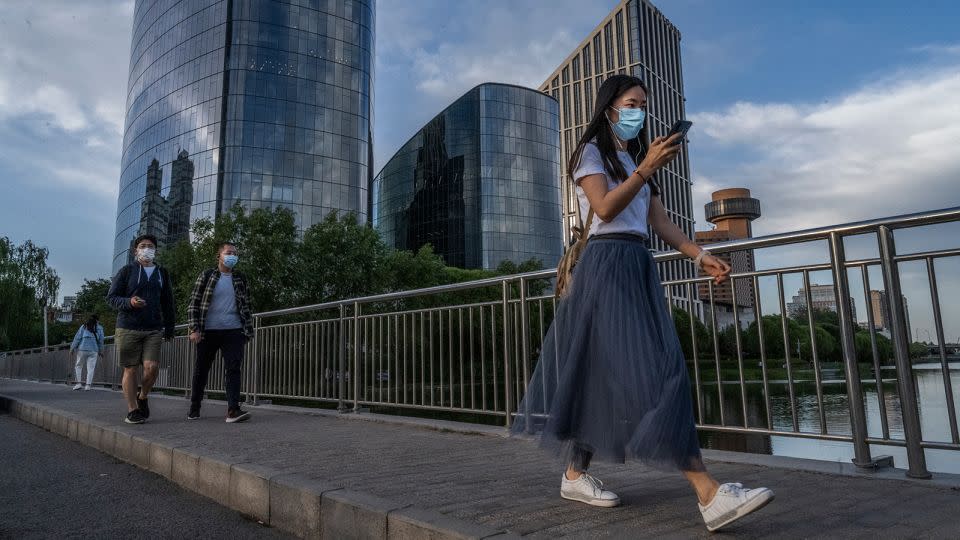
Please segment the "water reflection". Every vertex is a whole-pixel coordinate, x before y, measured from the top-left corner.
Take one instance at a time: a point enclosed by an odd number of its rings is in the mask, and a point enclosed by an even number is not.
[[[852,444],[848,443],[776,436],[704,433],[701,442],[708,448],[769,454],[849,463],[854,454]],[[809,382],[794,383],[796,424],[801,432],[822,434],[821,425],[825,426],[825,433],[833,435],[851,435],[846,385],[839,379],[825,378],[822,395],[818,396],[815,385]],[[918,364],[913,367],[918,394],[922,435],[926,441],[951,442],[951,435],[944,381],[939,364]],[[740,384],[725,382],[720,393],[715,382],[703,384],[703,423],[721,424],[719,403],[723,396],[723,424],[730,426],[743,426],[743,409]],[[884,371],[882,395],[890,439],[903,439],[904,435],[895,370]],[[790,405],[789,388],[785,381],[770,381],[770,420],[774,429],[792,431],[794,426],[794,412]],[[883,429],[880,394],[875,380],[863,381],[865,411],[869,437],[883,437]],[[746,384],[746,413],[749,427],[765,428],[767,424],[763,385],[757,381]],[[927,467],[934,472],[960,473],[960,451],[927,449]],[[899,446],[871,445],[872,456],[892,455],[897,468],[907,468],[906,450]],[[954,364],[950,376],[954,403],[960,402],[960,367]]]

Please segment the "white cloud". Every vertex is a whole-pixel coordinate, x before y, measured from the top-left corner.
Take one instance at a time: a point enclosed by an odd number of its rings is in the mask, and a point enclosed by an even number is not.
[[[39,176],[34,181],[56,180],[66,188],[85,191],[104,198],[104,206],[114,205],[118,180],[133,2],[129,0],[75,1],[69,0],[51,0],[41,3],[21,1],[5,2],[0,21],[0,121],[6,133],[19,132],[24,136],[9,137],[4,142],[10,155],[25,154],[35,160],[32,168]],[[37,151],[36,143],[45,141],[57,141],[58,148],[48,148],[43,152]],[[63,165],[66,155],[74,157],[68,168]]]
[[[578,0],[556,0],[548,3],[538,0],[493,0],[482,2],[449,2],[445,0],[385,1],[377,5],[376,84],[377,117],[375,149],[375,169],[379,169],[401,144],[427,121],[469,89],[483,82],[500,82],[536,88],[616,4],[616,0],[585,2]]]
[[[960,153],[956,150],[960,134],[960,66],[954,65],[947,69],[903,71],[889,79],[865,86],[824,104],[738,103],[723,110],[690,115],[698,132],[707,138],[691,152],[727,153],[743,158],[739,163],[729,159],[707,171],[698,172],[694,198],[709,201],[709,191],[724,186],[748,186],[762,202],[764,216],[755,224],[755,233],[766,234],[957,205],[960,200]]]
[[[37,112],[41,117],[49,119],[53,124],[67,131],[78,131],[88,127],[89,123],[86,115],[75,97],[56,85],[44,84],[31,93],[9,105],[10,115],[26,115]]]
[[[114,174],[114,167],[106,166],[98,170],[89,168],[83,169],[74,169],[62,167],[51,168],[51,172],[62,184],[80,187],[95,194],[102,195],[105,200],[115,199],[118,192],[118,181]]]

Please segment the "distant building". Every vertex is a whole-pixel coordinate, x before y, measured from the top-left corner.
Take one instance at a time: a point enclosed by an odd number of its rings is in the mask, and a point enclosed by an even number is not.
[[[752,238],[752,221],[761,216],[760,201],[751,197],[750,189],[738,188],[732,188],[717,191],[712,194],[712,202],[705,204],[705,218],[715,225],[714,229],[707,231],[697,231],[694,236],[697,243],[707,247],[711,244]],[[712,293],[718,326],[723,327],[733,324],[734,290],[729,280],[721,285],[699,284],[697,292],[707,314],[712,312],[709,303]],[[755,293],[752,279],[734,280],[735,284],[737,312],[741,326],[747,326],[754,318]],[[731,251],[715,255],[731,265],[733,274],[755,271],[755,266],[753,250]],[[706,276],[704,272],[698,271],[700,276]]]
[[[886,292],[881,290],[870,290],[870,304],[868,307],[872,316],[874,329],[883,333],[889,335],[890,325],[890,314],[888,300]],[[913,330],[911,326],[907,298],[904,296],[901,296],[904,309],[904,319],[908,334],[913,336]],[[865,326],[870,326],[868,321]]]
[[[76,296],[64,296],[63,302],[59,309],[55,310],[55,321],[63,323],[70,323],[83,315],[76,313]]]
[[[837,300],[836,291],[834,285],[826,285],[812,284],[809,291],[810,297],[810,303],[813,309],[818,310],[826,310],[837,312]],[[807,307],[806,288],[801,287],[791,301],[786,304],[788,315],[793,316],[802,314],[806,314]],[[850,305],[852,319],[857,320],[855,303],[853,297],[848,297],[848,301]]]

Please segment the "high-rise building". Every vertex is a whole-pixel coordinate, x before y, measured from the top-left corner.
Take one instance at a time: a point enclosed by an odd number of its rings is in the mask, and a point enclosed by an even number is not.
[[[558,122],[558,102],[535,90],[511,85],[487,83],[471,89],[425,125],[392,156],[375,178],[373,188],[373,223],[387,244],[395,249],[416,250],[428,243],[450,266],[493,269],[506,259],[518,263],[535,257],[548,266],[556,265],[563,250],[558,232],[560,225]]]
[[[705,218],[716,227],[708,231],[696,231],[695,236],[696,242],[707,247],[711,244],[744,239],[752,237],[752,221],[761,216],[760,202],[751,196],[750,189],[740,188],[730,188],[713,192],[711,202],[705,205]],[[712,309],[716,312],[719,325],[726,326],[733,321],[734,288],[729,280],[723,284],[711,286],[709,282],[701,282],[698,286],[698,296],[703,301],[709,301],[711,293],[715,305]],[[736,282],[736,305],[741,324],[747,324],[751,321],[755,292],[751,279],[741,279]],[[742,250],[714,254],[730,264],[733,273],[751,272],[755,270],[753,250]],[[706,275],[698,270],[700,276]]]
[[[827,285],[811,284],[809,293],[810,295],[810,304],[814,310],[826,310],[837,312],[837,299],[835,285]],[[794,316],[806,313],[808,303],[806,298],[807,292],[805,287],[801,287],[798,291],[786,305],[787,311],[790,316]],[[851,296],[847,300],[850,305],[852,320],[857,321],[855,302]]]
[[[113,267],[127,263],[130,243],[139,232],[152,232],[164,243],[188,237],[191,222],[202,217],[212,217],[238,203],[248,209],[290,207],[301,230],[323,219],[329,211],[355,212],[362,221],[368,219],[368,191],[370,183],[374,28],[374,0],[273,0],[267,3],[230,0],[138,0],[135,5]]]
[[[871,312],[873,320],[874,329],[889,333],[891,321],[887,293],[882,290],[870,290],[870,304],[868,308]],[[906,297],[901,295],[904,312],[905,325],[909,335],[913,335],[913,329],[910,322],[908,303]]]
[[[563,207],[562,235],[566,246],[571,242],[570,228],[576,225],[576,197],[567,169],[567,161],[594,112],[596,92],[606,78],[615,74],[628,74],[641,78],[649,88],[648,105],[648,119],[651,137],[665,135],[676,120],[685,118],[685,103],[680,51],[680,32],[649,0],[622,0],[555,70],[539,88],[559,101],[560,107],[562,193]],[[694,231],[689,158],[685,145],[679,156],[656,176],[662,191],[661,199],[671,218],[691,238]],[[661,277],[666,281],[693,277],[696,273],[691,262],[677,260],[661,264]],[[651,239],[651,247],[657,250],[672,249],[654,235]]]

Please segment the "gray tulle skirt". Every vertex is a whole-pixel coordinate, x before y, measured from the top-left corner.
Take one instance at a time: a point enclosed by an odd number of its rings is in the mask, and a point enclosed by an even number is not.
[[[642,240],[597,237],[591,239],[574,271],[570,294],[561,300],[512,428],[514,434],[538,434],[542,446],[576,468],[585,469],[591,459],[621,463],[631,459],[659,469],[703,470],[692,405],[689,377],[682,351],[654,260]]]

